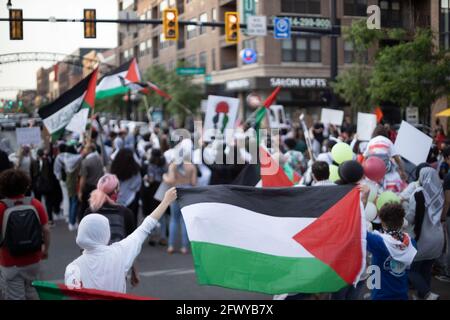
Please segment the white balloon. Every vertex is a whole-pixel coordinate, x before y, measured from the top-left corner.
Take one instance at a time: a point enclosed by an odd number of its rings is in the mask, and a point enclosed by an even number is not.
[[[373,231],[373,227],[371,222],[367,221],[366,222],[366,227],[367,231],[371,232]]]
[[[377,216],[377,207],[372,202],[368,202],[366,206],[365,211],[366,220],[370,222],[372,222]]]

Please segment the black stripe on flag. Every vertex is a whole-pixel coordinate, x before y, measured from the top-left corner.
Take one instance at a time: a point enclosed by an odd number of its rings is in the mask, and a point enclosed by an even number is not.
[[[117,74],[121,73],[128,70],[130,67],[130,66],[133,61],[134,60],[131,60],[123,64],[107,74],[106,74],[98,80],[98,84],[99,83],[106,77],[113,76]]]
[[[56,100],[49,104],[40,108],[38,111],[39,116],[43,119],[45,119],[54,114],[68,105],[72,102],[77,99],[85,93],[88,87],[89,82],[93,74],[92,72],[91,74],[79,82],[71,89],[67,91],[57,98]]]
[[[199,187],[188,188],[184,187],[177,188],[177,194],[178,202],[182,208],[191,205],[199,203],[222,203],[236,206],[259,213],[271,216],[282,217],[299,217],[316,218],[320,216],[340,200],[356,186],[354,185],[303,187],[279,188],[259,188],[243,186],[223,185]]]

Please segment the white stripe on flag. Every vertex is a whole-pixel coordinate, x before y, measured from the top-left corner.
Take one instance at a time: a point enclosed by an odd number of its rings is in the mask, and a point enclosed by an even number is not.
[[[124,71],[119,73],[103,78],[97,86],[96,88],[96,92],[104,91],[116,88],[124,86],[123,85],[120,77],[125,78],[127,71]],[[128,82],[127,80],[124,81]]]
[[[239,207],[222,203],[198,203],[187,206],[182,209],[183,217],[186,224],[189,238],[190,241],[204,242],[237,248],[271,255],[289,257],[314,257],[292,237],[313,222],[316,218],[299,218],[275,217],[261,214]]]
[[[74,115],[79,109],[83,101],[84,97],[86,93],[84,94],[67,105],[55,113],[48,117],[42,120],[50,134],[52,134],[57,131],[65,127],[71,120]]]

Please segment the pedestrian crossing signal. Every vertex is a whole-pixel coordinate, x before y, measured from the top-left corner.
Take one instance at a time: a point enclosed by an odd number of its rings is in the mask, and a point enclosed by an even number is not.
[[[226,12],[225,15],[225,39],[227,43],[229,43],[236,44],[239,40],[240,24],[239,20],[239,16],[237,12]]]
[[[10,40],[23,40],[23,20],[22,22],[23,16],[23,11],[20,9],[10,9],[9,11],[10,25]],[[21,19],[19,20],[15,20],[17,19]]]
[[[96,10],[94,9],[84,9],[84,21],[85,19],[84,26],[84,38],[96,38],[96,23],[91,21],[85,21],[88,20],[95,20],[96,18]]]
[[[178,12],[176,8],[168,8],[170,9],[165,9],[163,12],[163,32],[165,40],[171,40],[175,41],[178,40],[179,33],[178,18]]]

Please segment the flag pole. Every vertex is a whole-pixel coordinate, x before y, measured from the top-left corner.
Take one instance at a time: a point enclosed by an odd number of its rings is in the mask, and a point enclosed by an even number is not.
[[[308,130],[306,124],[304,120],[304,114],[302,113],[299,118],[304,134],[305,140],[307,145],[307,149],[311,160],[314,161],[315,161],[312,151],[312,145]]]

